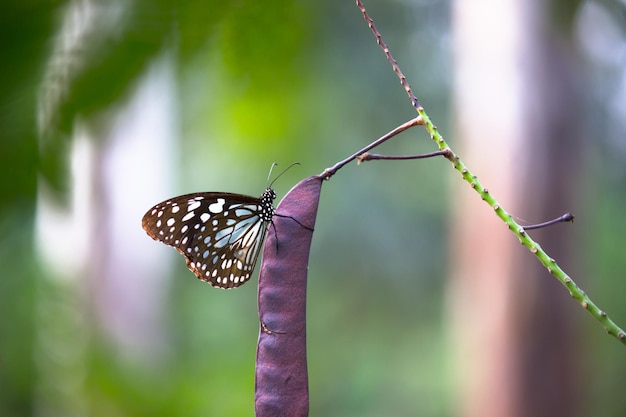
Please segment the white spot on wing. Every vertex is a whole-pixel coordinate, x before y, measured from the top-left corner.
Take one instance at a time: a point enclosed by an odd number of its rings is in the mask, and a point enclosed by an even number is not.
[[[200,207],[201,203],[200,201],[195,201],[191,202],[190,200],[190,203],[187,209],[188,212],[191,212],[195,210]]]
[[[209,206],[209,211],[213,213],[219,213],[223,211],[223,207],[225,203],[225,201],[223,198],[219,198],[216,202],[210,205]]]

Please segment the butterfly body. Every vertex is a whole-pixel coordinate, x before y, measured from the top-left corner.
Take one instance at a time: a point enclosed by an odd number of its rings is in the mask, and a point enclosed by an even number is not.
[[[268,227],[274,215],[273,202],[277,195],[269,186],[260,197],[229,193],[206,192],[183,195],[166,200],[156,205],[145,214],[142,220],[142,226],[148,235],[156,240],[173,247],[186,258],[188,268],[200,279],[207,282],[213,286],[226,289],[240,286],[249,279],[254,269]]]

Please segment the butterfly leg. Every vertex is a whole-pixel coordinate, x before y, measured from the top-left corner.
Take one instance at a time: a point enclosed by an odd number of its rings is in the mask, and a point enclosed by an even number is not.
[[[295,218],[291,216],[278,214],[279,213],[275,213],[274,215],[280,217],[287,218],[291,219],[297,223],[302,227],[308,230],[313,232],[314,230],[314,229],[305,225],[300,222]]]

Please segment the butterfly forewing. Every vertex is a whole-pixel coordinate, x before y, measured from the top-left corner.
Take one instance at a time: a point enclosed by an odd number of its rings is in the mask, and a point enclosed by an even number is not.
[[[176,197],[157,204],[143,216],[142,225],[145,231],[154,239],[174,247],[186,258],[188,268],[200,279],[220,288],[230,288],[240,286],[249,279],[253,271],[269,224],[274,214],[273,201],[277,195],[269,188],[258,198],[239,194],[210,192],[189,194]]]

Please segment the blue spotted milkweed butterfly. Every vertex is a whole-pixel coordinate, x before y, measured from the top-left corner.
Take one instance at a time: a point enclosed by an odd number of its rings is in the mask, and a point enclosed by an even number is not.
[[[162,202],[154,206],[143,216],[142,227],[150,237],[174,248],[186,258],[188,268],[201,280],[207,282],[215,287],[227,289],[239,286],[247,282],[252,274],[266,234],[275,212],[273,204],[276,196],[271,183],[259,198],[240,194],[213,192],[204,192],[182,195]]]
[[[188,268],[200,279],[218,288],[230,288],[240,286],[249,279],[253,271],[269,224],[274,214],[273,201],[277,194],[269,187],[260,198],[238,194],[209,192],[182,195],[157,204],[143,216],[142,225],[147,234],[154,239],[173,247],[186,258]]]

